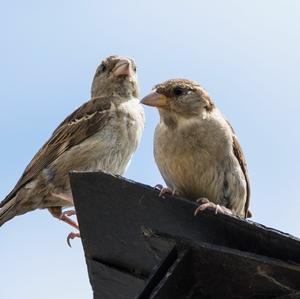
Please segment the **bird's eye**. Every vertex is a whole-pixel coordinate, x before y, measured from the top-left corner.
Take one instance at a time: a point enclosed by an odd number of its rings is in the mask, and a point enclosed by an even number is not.
[[[137,70],[137,69],[136,65],[133,65],[133,69],[135,73]]]
[[[105,72],[107,68],[105,64],[104,66],[103,62],[98,68],[96,73],[95,76],[96,77],[100,76],[103,72]]]
[[[174,88],[173,92],[175,96],[179,96],[183,94],[183,89],[180,87],[178,86]]]
[[[102,64],[101,63],[100,70],[102,72],[106,71],[106,65]]]

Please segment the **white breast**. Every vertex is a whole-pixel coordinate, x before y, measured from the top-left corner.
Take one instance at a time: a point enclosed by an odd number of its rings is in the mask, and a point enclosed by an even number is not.
[[[110,112],[110,119],[101,130],[78,145],[74,147],[65,153],[63,159],[76,159],[76,157],[84,157],[85,160],[80,169],[74,169],[72,170],[91,171],[95,171],[100,170],[117,174],[122,175],[125,171],[135,150],[136,150],[141,138],[144,127],[144,115],[142,106],[137,99],[133,99],[123,104],[121,104],[117,107],[113,106]]]

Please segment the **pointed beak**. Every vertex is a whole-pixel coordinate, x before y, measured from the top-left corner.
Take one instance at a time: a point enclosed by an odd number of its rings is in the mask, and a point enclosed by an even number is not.
[[[146,105],[155,107],[160,108],[162,108],[168,106],[169,102],[167,97],[154,91],[145,97],[141,100],[141,103]]]
[[[132,70],[130,61],[126,59],[121,59],[116,65],[113,70],[113,74],[117,77],[123,75],[127,76],[131,76],[132,74]]]

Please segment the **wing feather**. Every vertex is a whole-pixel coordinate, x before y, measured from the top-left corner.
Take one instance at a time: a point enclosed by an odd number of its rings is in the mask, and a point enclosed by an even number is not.
[[[46,168],[61,155],[72,147],[79,144],[87,138],[98,132],[102,128],[105,126],[110,117],[110,110],[112,98],[98,97],[90,100],[77,109],[64,120],[56,129],[50,138],[36,154],[26,168],[24,172],[14,188],[0,204],[0,208],[17,194],[16,193],[25,185],[33,179],[45,168]]]
[[[247,163],[241,147],[235,134],[235,132],[230,123],[227,120],[227,123],[231,129],[233,136],[232,135],[233,141],[233,152],[239,163],[243,172],[246,182],[246,188],[247,196],[246,194],[245,213],[245,218],[248,218],[252,216],[252,213],[249,211],[250,197],[251,192],[249,178]]]
[[[240,165],[244,175],[245,176],[246,184],[247,196],[246,194],[245,213],[245,218],[250,217],[251,217],[251,212],[249,211],[250,195],[250,187],[248,171],[247,164],[241,147],[235,135],[233,135],[233,151]]]

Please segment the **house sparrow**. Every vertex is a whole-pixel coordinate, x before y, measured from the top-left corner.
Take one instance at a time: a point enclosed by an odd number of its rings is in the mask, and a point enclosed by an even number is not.
[[[157,107],[160,115],[160,123],[156,126],[154,141],[154,154],[156,162],[168,188],[161,191],[169,191],[193,200],[197,200],[200,204],[195,214],[209,207],[224,213],[233,213],[245,217],[250,217],[249,206],[250,188],[246,162],[234,131],[228,122],[217,108],[211,98],[203,88],[196,82],[184,79],[175,79],[156,85],[152,93],[142,99],[142,104]]]
[[[48,209],[52,215],[78,229],[78,224],[68,217],[76,213],[72,211],[62,212],[62,208],[73,206],[73,203],[68,173],[72,170],[85,171],[93,171],[100,170],[120,175],[124,173],[140,141],[144,126],[144,115],[143,108],[138,99],[138,86],[136,74],[136,66],[133,59],[116,56],[110,56],[101,63],[95,73],[91,89],[91,99],[76,110],[59,125],[50,138],[37,153],[27,167],[14,188],[0,204],[0,226],[15,216],[37,209]],[[77,237],[80,233],[71,233],[67,239]]]

